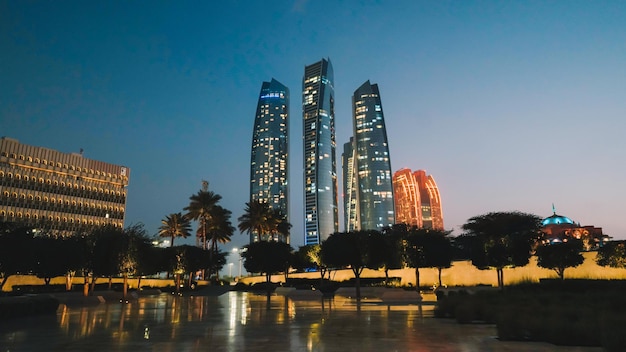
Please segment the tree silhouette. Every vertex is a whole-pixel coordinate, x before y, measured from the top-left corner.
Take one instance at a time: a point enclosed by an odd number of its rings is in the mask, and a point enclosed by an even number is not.
[[[191,227],[189,219],[185,216],[180,213],[173,213],[165,217],[165,219],[161,220],[162,225],[159,228],[158,235],[162,237],[167,237],[171,239],[170,247],[173,247],[175,238],[179,237],[186,238],[191,235]]]
[[[494,212],[470,218],[462,227],[465,236],[474,239],[467,242],[472,244],[471,253],[472,264],[481,270],[490,269],[495,269],[498,277],[498,287],[503,288],[504,284],[503,269],[507,267],[523,266],[528,264],[533,245],[541,235],[541,218],[533,214],[518,212]]]
[[[366,268],[379,269],[383,264],[382,256],[376,255],[374,247],[380,245],[380,239],[381,235],[378,231],[372,230],[361,231],[336,233],[329,236],[322,244],[322,260],[330,267],[350,267],[353,272],[355,279],[356,297],[359,301],[361,297],[360,290],[360,278],[362,271]]]
[[[289,270],[293,249],[287,243],[271,241],[260,241],[244,246],[245,250],[241,252],[244,259],[244,267],[249,272],[265,274],[267,283],[270,283],[271,275]]]
[[[581,252],[583,249],[583,241],[575,239],[570,239],[563,242],[555,242],[551,244],[546,244],[537,248],[536,254],[538,258],[538,266],[554,270],[562,281],[564,278],[564,273],[566,268],[578,266],[583,263],[584,258]]]

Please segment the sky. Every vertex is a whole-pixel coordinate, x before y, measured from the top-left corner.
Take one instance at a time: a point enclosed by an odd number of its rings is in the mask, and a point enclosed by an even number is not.
[[[143,223],[149,235],[154,235],[166,215],[181,211],[201,188],[201,180],[209,180],[209,189],[223,196],[221,205],[232,211],[235,227],[249,197],[250,147],[257,100],[262,82],[275,78],[290,89],[290,198],[291,243],[294,248],[303,245],[302,78],[305,66],[330,57],[334,71],[337,160],[352,132],[351,94],[366,80],[379,85],[388,136],[392,169],[424,169],[435,178],[441,192],[445,228],[461,235],[460,227],[471,217],[494,211],[522,211],[545,217],[552,215],[552,207],[582,225],[596,225],[616,239],[626,239],[626,222],[622,219],[626,197],[626,4],[622,1],[234,1],[0,1],[0,135],[67,153],[84,149],[84,157],[130,167],[126,225]],[[232,242],[222,247],[224,251],[246,244],[249,236],[236,232]]]

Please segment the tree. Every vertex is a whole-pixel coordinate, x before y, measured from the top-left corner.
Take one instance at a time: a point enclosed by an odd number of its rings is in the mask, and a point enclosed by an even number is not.
[[[200,225],[199,230],[199,238],[202,245],[202,249],[206,249],[207,230],[212,219],[213,211],[222,197],[219,195],[207,190],[200,190],[197,194],[190,196],[190,205],[183,209],[187,211],[186,215],[190,220],[198,221]]]
[[[158,235],[162,237],[167,237],[171,238],[170,247],[173,247],[175,238],[179,237],[186,238],[191,235],[191,227],[189,219],[185,216],[180,213],[173,213],[165,217],[165,219],[161,220],[162,225],[159,228]]]
[[[275,236],[278,241],[282,242],[289,243],[290,232],[292,225],[287,221],[287,217],[278,209],[273,209],[270,220],[270,230],[274,237]]]
[[[404,255],[404,241],[410,228],[407,224],[395,224],[385,228],[381,231],[384,237],[384,245],[379,249],[382,251],[383,259],[383,267],[385,274],[385,285],[389,285],[389,277],[388,273],[390,269],[401,269],[407,264]]]
[[[434,229],[412,228],[405,234],[405,255],[408,266],[415,268],[416,288],[419,292],[420,284],[420,268],[438,268],[439,274],[439,283],[441,286],[441,269],[450,267],[452,259],[452,247],[448,236],[449,232]]]
[[[321,244],[312,244],[299,247],[298,251],[295,254],[295,259],[292,267],[301,270],[314,269],[320,273],[320,285],[322,285],[325,274],[330,272],[327,267],[322,260],[321,251]],[[330,273],[329,277],[330,280]]]
[[[83,239],[78,236],[56,238],[48,235],[34,237],[33,245],[34,257],[36,258],[34,272],[37,276],[44,279],[45,285],[49,285],[52,278],[59,276],[66,276],[66,288],[69,292],[71,288],[71,280],[75,273],[83,267],[84,263],[83,251],[81,248]]]
[[[211,222],[207,228],[207,238],[211,244],[210,248],[214,254],[218,252],[218,243],[226,243],[230,241],[235,229],[232,225],[230,219],[232,212],[220,206],[215,206],[211,212]]]
[[[256,242],[253,236],[257,235],[259,241],[268,241],[272,231],[273,231],[273,226],[272,211],[268,203],[257,201],[251,201],[246,204],[243,215],[238,218],[239,223],[238,227],[241,232],[245,232],[249,234],[251,238],[251,242]]]
[[[355,278],[356,298],[360,301],[360,275],[365,268],[371,268],[376,269],[382,267],[382,257],[374,254],[373,246],[380,244],[379,240],[380,232],[373,230],[367,230],[365,231],[360,231],[340,233],[335,233],[331,235],[323,242],[321,251],[323,262],[332,267],[345,267],[350,266]]]
[[[22,273],[28,273],[32,271],[35,265],[35,262],[32,249],[33,243],[33,236],[30,229],[10,223],[2,223],[0,226],[0,273],[2,280],[0,283],[0,292],[10,276]]]
[[[574,239],[570,239],[563,242],[555,242],[551,244],[545,244],[539,247],[536,252],[538,259],[538,266],[545,268],[554,270],[562,281],[564,279],[564,273],[566,268],[578,266],[583,263],[584,258],[581,252],[583,249],[583,242],[580,240]]]
[[[452,241],[449,236],[449,232],[442,232],[442,236],[434,236],[429,247],[429,265],[438,269],[438,285],[442,287],[442,270],[451,267],[454,253],[454,248],[452,244]]]
[[[244,246],[245,250],[241,253],[244,260],[244,267],[249,272],[260,273],[264,273],[266,277],[266,281],[269,285],[271,279],[271,275],[277,273],[284,272],[288,270],[290,266],[291,254],[294,250],[287,243],[270,241],[260,241]]]
[[[490,269],[495,269],[498,277],[498,287],[504,288],[503,269],[509,267],[523,266],[528,264],[533,245],[540,236],[541,218],[533,214],[518,212],[493,212],[471,218],[462,227],[465,236],[473,238],[471,252],[472,264],[481,270]]]
[[[626,268],[626,240],[621,240],[615,241],[606,242],[603,246],[598,249],[596,260],[597,264],[601,266],[605,266],[616,268]]]

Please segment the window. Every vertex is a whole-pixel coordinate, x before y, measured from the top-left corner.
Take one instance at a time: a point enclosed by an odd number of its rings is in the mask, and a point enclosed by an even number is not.
[[[29,162],[33,162],[33,158],[30,156],[28,156],[27,159]]]

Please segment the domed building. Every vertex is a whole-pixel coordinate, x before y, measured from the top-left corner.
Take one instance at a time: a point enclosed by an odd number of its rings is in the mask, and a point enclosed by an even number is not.
[[[542,220],[543,231],[547,239],[550,243],[564,241],[570,238],[582,239],[585,250],[593,250],[602,246],[604,242],[608,241],[610,237],[602,233],[602,228],[589,225],[585,226],[582,226],[566,216],[557,214],[553,206],[553,215],[550,216]]]

